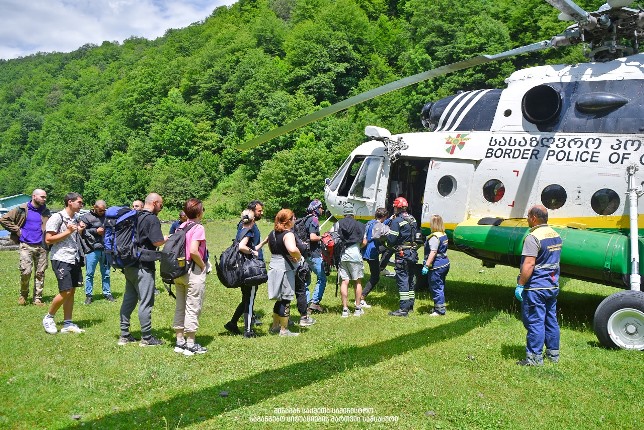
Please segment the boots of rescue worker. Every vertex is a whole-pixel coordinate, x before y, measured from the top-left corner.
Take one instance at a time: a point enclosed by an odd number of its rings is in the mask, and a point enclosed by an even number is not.
[[[527,353],[525,359],[519,361],[518,360],[516,364],[522,366],[542,366],[543,364],[543,356],[539,354],[537,354]]]

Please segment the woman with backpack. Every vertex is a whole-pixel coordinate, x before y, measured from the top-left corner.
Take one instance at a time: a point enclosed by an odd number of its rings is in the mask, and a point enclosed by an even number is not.
[[[178,229],[186,229],[186,264],[189,268],[188,272],[174,280],[176,289],[176,305],[173,325],[176,335],[176,343],[174,351],[188,356],[207,353],[207,349],[194,341],[199,324],[198,319],[202,309],[204,297],[207,271],[209,271],[206,244],[205,230],[201,223],[204,211],[202,203],[199,199],[191,198],[184,203],[184,211],[188,219],[180,225]]]
[[[225,324],[224,328],[233,334],[240,334],[237,324],[243,313],[244,319],[244,331],[243,336],[246,338],[252,338],[256,337],[256,333],[252,329],[252,324],[253,310],[257,289],[257,285],[249,286],[243,284],[240,288],[242,293],[242,298],[233,315],[230,321]],[[241,253],[258,257],[258,252],[252,244],[256,243],[254,229],[255,222],[254,211],[247,209],[241,213],[241,222],[242,228],[237,232],[236,239],[239,243],[238,249]]]
[[[290,313],[290,304],[295,295],[296,277],[296,268],[302,257],[302,250],[298,249],[295,235],[292,230],[296,217],[291,209],[281,209],[276,216],[273,230],[268,237],[269,248],[272,254],[268,276],[268,289],[269,299],[276,300],[273,311],[273,323],[271,327],[271,332],[279,332],[279,336],[296,336],[300,334],[288,331],[288,324]]]

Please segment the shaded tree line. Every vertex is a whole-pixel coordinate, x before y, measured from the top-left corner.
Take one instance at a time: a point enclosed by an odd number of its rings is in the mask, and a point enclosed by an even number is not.
[[[331,175],[351,151],[364,140],[364,125],[376,124],[397,132],[420,130],[419,112],[423,104],[462,90],[504,86],[503,80],[517,68],[546,63],[582,61],[580,48],[535,53],[438,78],[384,96],[275,139],[250,151],[240,152],[235,146],[300,116],[399,78],[483,53],[491,54],[550,37],[567,26],[557,20],[557,11],[541,0],[464,0],[460,2],[408,0],[242,0],[232,6],[217,8],[207,19],[183,29],[169,31],[162,37],[152,41],[141,38],[84,46],[71,53],[42,53],[14,60],[0,60],[0,195],[10,195],[44,187],[55,200],[71,190],[82,193],[87,201],[102,197],[112,204],[125,204],[153,190],[163,195],[168,206],[176,207],[188,197],[206,198],[214,189],[219,203],[213,210],[222,216],[238,212],[242,203],[253,197],[267,201],[269,215],[283,206],[304,208],[309,199],[323,196],[323,179]]]

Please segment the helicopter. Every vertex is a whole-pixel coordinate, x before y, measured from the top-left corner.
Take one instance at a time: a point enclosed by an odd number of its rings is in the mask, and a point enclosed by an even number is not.
[[[324,194],[328,209],[335,216],[342,216],[344,204],[353,204],[357,219],[370,220],[378,207],[390,207],[398,195],[408,199],[411,214],[420,221],[423,233],[429,233],[429,220],[436,212],[443,217],[451,246],[481,260],[486,267],[502,264],[519,267],[523,241],[529,230],[525,216],[531,206],[542,203],[549,211],[549,223],[562,236],[561,275],[625,289],[604,299],[595,311],[593,327],[600,344],[609,348],[644,350],[644,293],[640,289],[642,270],[639,261],[644,252],[644,227],[638,226],[644,206],[638,199],[644,192],[644,54],[638,53],[638,36],[644,29],[644,10],[629,8],[633,0],[610,0],[594,12],[587,12],[571,0],[545,0],[560,11],[559,19],[574,22],[562,33],[546,40],[492,55],[482,55],[414,75],[352,97],[281,126],[240,145],[239,149],[248,149],[321,118],[389,92],[442,75],[521,54],[582,43],[586,46],[589,63],[539,66],[516,71],[506,80],[507,88],[465,91],[425,105],[420,116],[426,131],[397,134],[370,124],[364,130],[369,140],[356,148],[324,186]]]

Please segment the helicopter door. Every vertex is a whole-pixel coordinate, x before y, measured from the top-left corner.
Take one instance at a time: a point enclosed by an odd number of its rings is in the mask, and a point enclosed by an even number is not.
[[[432,159],[429,164],[424,199],[422,219],[423,226],[427,228],[430,217],[434,214],[441,215],[447,229],[452,230],[454,226],[467,218],[470,185],[475,168],[475,162],[470,160],[444,159]]]
[[[354,206],[357,216],[366,216],[371,217],[375,211],[380,177],[381,176],[384,157],[378,156],[369,156],[365,158],[356,174],[351,187],[348,193],[348,199]]]

